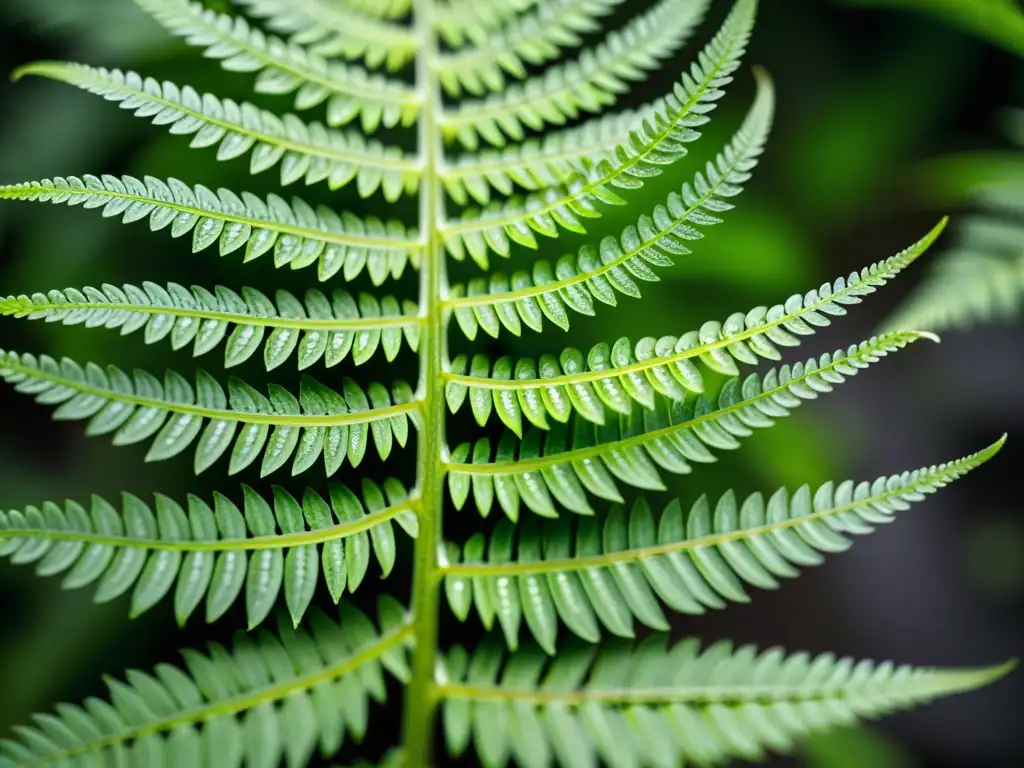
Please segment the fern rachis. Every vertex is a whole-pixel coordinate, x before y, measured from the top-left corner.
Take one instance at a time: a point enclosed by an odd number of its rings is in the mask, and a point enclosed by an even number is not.
[[[405,686],[402,742],[380,765],[426,768],[436,760],[434,715],[442,715],[446,748],[453,757],[473,746],[483,765],[565,766],[709,764],[789,750],[805,733],[986,684],[1010,668],[955,671],[906,668],[686,641],[667,648],[662,634],[632,642],[639,626],[664,633],[669,611],[696,614],[752,599],[748,588],[773,589],[994,456],[1003,441],[956,461],[877,479],[747,496],[654,503],[632,491],[663,492],[666,474],[687,474],[878,361],[931,334],[906,329],[788,364],[783,355],[899,274],[937,239],[945,222],[897,255],[813,290],[672,335],[618,340],[520,359],[448,352],[452,325],[467,339],[569,327],[574,314],[593,315],[633,296],[724,218],[756,167],[771,128],[775,90],[762,71],[747,118],[715,158],[615,237],[593,238],[591,223],[654,175],[674,173],[738,69],[754,24],[755,0],[737,0],[723,25],[669,93],[646,106],[548,133],[586,113],[599,114],[684,42],[706,10],[706,0],[663,0],[591,48],[580,35],[597,31],[617,0],[344,0],[237,0],[252,21],[185,0],[135,0],[158,21],[230,70],[254,73],[256,94],[291,94],[297,113],[323,109],[322,119],[286,114],[128,72],[45,61],[19,70],[84,88],[228,161],[246,156],[251,174],[279,168],[281,186],[321,185],[375,199],[384,214],[365,218],[277,193],[263,197],[169,179],[84,174],[0,187],[0,198],[78,205],[191,240],[191,250],[271,258],[277,267],[315,267],[319,283],[303,293],[148,283],[52,290],[0,299],[2,315],[113,330],[204,356],[223,347],[225,368],[260,354],[267,372],[291,363],[305,372],[297,391],[208,374],[158,376],[41,355],[0,351],[0,377],[117,446],[150,442],[147,460],[169,459],[194,447],[194,470],[307,475],[305,491],[243,487],[241,493],[51,502],[0,513],[0,554],[106,601],[128,595],[132,616],[170,600],[181,624],[199,612],[211,623],[241,603],[253,633],[283,604],[277,628],[166,666],[108,681],[111,701],[59,706],[0,744],[0,767],[51,765],[305,765],[316,751],[329,758],[367,733],[371,704],[387,698],[386,673]],[[413,578],[408,606],[381,594],[373,617],[346,603],[374,568],[388,578],[397,559],[397,528],[413,540]],[[415,385],[357,381],[358,367],[379,352],[391,363],[407,348],[419,357]],[[475,614],[490,636],[475,650],[441,649],[440,617],[446,607],[462,622]],[[357,473],[369,451],[383,459],[415,445],[416,478],[374,480]],[[442,523],[447,506],[505,517],[463,542],[449,541]],[[568,230],[591,237],[576,253],[521,268],[522,250],[539,249]],[[504,431],[451,445],[445,425],[467,407],[480,428],[496,415]],[[416,125],[413,154],[363,134]],[[446,265],[468,256],[483,275],[451,285]],[[387,204],[415,194],[419,207],[415,222],[387,215]],[[409,270],[418,272],[418,298],[381,288]],[[314,605],[320,585],[340,608],[333,619]],[[512,274],[488,271],[491,255],[511,258]]]

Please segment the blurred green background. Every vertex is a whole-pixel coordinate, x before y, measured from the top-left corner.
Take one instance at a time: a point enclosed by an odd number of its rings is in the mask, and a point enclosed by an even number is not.
[[[1024,71],[1020,59],[927,14],[811,0],[765,0],[748,61],[768,67],[779,91],[778,119],[767,154],[737,209],[638,302],[624,299],[619,309],[574,322],[571,344],[680,331],[758,304],[773,303],[888,256],[923,234],[944,213],[962,212],[973,185],[1016,169],[996,128],[999,108],[1024,104]],[[1024,630],[1024,526],[1017,498],[1024,429],[1024,327],[949,334],[940,347],[917,345],[744,444],[744,448],[672,486],[685,501],[732,487],[741,493],[850,477],[863,479],[958,457],[1011,432],[1009,445],[993,463],[781,590],[717,615],[677,621],[679,633],[935,665],[990,663],[1020,654]],[[229,637],[242,623],[234,614],[209,629],[196,620],[179,633],[166,606],[129,622],[126,601],[95,607],[87,590],[68,594],[25,569],[0,563],[0,734],[33,711],[100,691],[100,674],[171,659],[179,646]],[[53,83],[0,83],[0,183],[91,172],[147,174],[260,193],[274,188],[276,176],[248,177],[245,160],[224,164],[99,99]],[[77,209],[7,203],[0,207],[0,292],[17,293],[88,284],[173,280],[185,284],[305,288],[310,273],[277,272],[260,261],[241,269],[238,258],[188,254],[186,244]],[[28,60],[58,58],[132,69],[237,99],[249,98],[250,77],[226,73],[166,35],[128,0],[4,0],[0,5],[0,69],[7,72]],[[92,494],[235,491],[238,481],[192,474],[189,455],[155,466],[142,463],[141,453],[83,437],[80,426],[52,423],[47,410],[1,388],[0,503],[8,507]],[[796,762],[822,768],[866,766],[978,768],[1024,766],[1024,677],[1020,673],[995,687],[863,730],[817,740]],[[105,332],[4,319],[0,324],[0,347],[161,371],[167,364],[186,374],[196,366],[186,353]],[[753,80],[746,66],[690,159],[633,196],[639,212],[651,209],[729,139],[753,93]],[[925,263],[802,349],[808,356],[864,339],[928,267]],[[663,92],[728,9],[717,1],[703,30],[678,61],[629,94],[623,105],[637,105]],[[556,328],[549,337],[502,338],[491,350],[532,355],[560,349],[567,341]],[[363,752],[378,755],[395,737],[394,718],[378,718]],[[315,189],[300,194],[354,210],[381,212],[382,200],[356,201]],[[243,371],[252,383],[296,381],[287,366],[269,375],[252,366]],[[445,524],[456,540],[479,523],[466,512]],[[594,233],[614,232],[636,216],[617,213],[601,221]],[[365,382],[384,373],[377,361],[354,374]],[[402,596],[407,574],[399,568],[387,588]],[[554,246],[554,257],[578,244],[569,239]],[[276,476],[270,479],[293,489],[304,483]],[[219,373],[214,355],[197,363]],[[446,627],[449,638],[477,630]],[[265,99],[261,103],[290,110],[288,102]],[[391,472],[410,478],[400,458]],[[400,357],[412,377],[415,359]]]

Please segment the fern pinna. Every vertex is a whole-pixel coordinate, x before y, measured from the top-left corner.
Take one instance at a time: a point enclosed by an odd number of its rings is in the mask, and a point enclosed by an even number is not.
[[[1020,147],[1024,146],[1024,116],[1018,108],[1005,114],[1008,131],[1018,149],[1007,157],[1006,170],[1001,178],[980,186],[972,195],[975,210],[960,227],[953,247],[938,259],[924,282],[885,323],[886,329],[913,326],[937,330],[956,329],[1017,319],[1024,304],[1024,252],[1020,246],[1024,235],[1024,184],[1010,160],[1020,161]]]
[[[130,72],[48,61],[19,70],[89,90],[227,160],[246,157],[253,174],[277,168],[282,185],[353,186],[383,213],[365,217],[308,203],[289,192],[264,196],[169,179],[81,175],[4,186],[0,198],[78,205],[191,240],[192,249],[317,271],[306,294],[172,283],[71,288],[3,299],[4,315],[111,329],[202,355],[221,349],[226,368],[262,354],[266,370],[294,364],[308,371],[297,390],[172,372],[162,376],[14,351],[1,352],[0,372],[14,387],[119,445],[147,443],[150,461],[193,451],[195,470],[311,475],[305,492],[246,486],[207,498],[164,495],[56,502],[0,513],[0,553],[107,601],[126,595],[134,615],[168,599],[181,623],[197,612],[212,622],[243,602],[250,631],[234,643],[109,681],[110,699],[59,706],[1,743],[0,765],[297,766],[361,740],[391,677],[405,685],[401,743],[381,763],[421,768],[435,762],[435,716],[440,714],[449,755],[472,749],[485,766],[705,765],[788,750],[805,732],[880,714],[985,684],[1007,669],[932,670],[665,639],[671,611],[695,614],[750,599],[749,589],[776,587],[992,457],[1002,441],[967,458],[877,479],[756,495],[664,501],[635,494],[663,491],[665,474],[684,474],[926,334],[901,330],[798,362],[780,363],[782,354],[903,271],[934,241],[943,225],[891,258],[787,300],[665,335],[520,358],[448,353],[451,320],[467,339],[547,331],[634,297],[728,214],[764,148],[773,115],[773,85],[757,71],[757,94],[742,125],[715,158],[622,231],[554,259],[551,250],[562,233],[581,233],[653,176],[675,172],[740,66],[755,20],[755,0],[737,0],[720,28],[665,96],[635,110],[605,114],[635,82],[672,59],[707,11],[708,0],[661,0],[591,47],[589,43],[622,0],[237,0],[248,20],[183,0],[135,0],[155,20],[232,71],[253,73],[257,94],[289,95],[297,113],[284,114]],[[388,576],[406,536],[415,540],[409,601],[382,596],[371,616],[345,602],[374,569]],[[355,473],[369,453],[384,459],[415,444],[416,478],[371,478]],[[446,540],[442,525],[447,507],[501,514],[496,523],[463,541]],[[493,629],[478,648],[440,648],[440,613]],[[356,368],[378,354],[395,362],[407,347],[420,361],[387,383],[360,381]],[[489,430],[473,440],[448,442],[445,423],[461,410]],[[389,202],[416,196],[417,220],[386,214]],[[311,605],[321,583],[339,607],[332,617]],[[479,274],[455,285],[446,276],[451,260]],[[419,299],[402,295],[401,275],[417,274]],[[415,127],[414,153],[388,142]],[[523,261],[530,249],[549,251],[547,260]],[[518,261],[509,273],[491,267],[506,258]],[[263,629],[281,603],[276,629]],[[764,359],[778,366],[750,373]]]

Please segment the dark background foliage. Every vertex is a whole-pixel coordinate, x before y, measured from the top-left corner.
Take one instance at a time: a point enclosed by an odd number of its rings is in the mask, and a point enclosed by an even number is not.
[[[764,2],[749,61],[769,67],[778,85],[777,125],[764,162],[736,211],[640,301],[574,324],[572,344],[677,331],[761,303],[772,303],[889,255],[924,233],[942,212],[960,213],[971,185],[1003,170],[996,116],[1002,106],[1023,103],[1020,61],[929,17],[804,0]],[[673,485],[685,502],[732,487],[741,493],[850,477],[861,479],[954,458],[1010,432],[1010,443],[993,463],[783,589],[713,616],[677,619],[676,633],[935,665],[991,663],[1019,653],[1024,633],[1024,531],[1017,488],[1024,430],[1024,329],[1009,327],[948,334],[942,346],[917,345],[746,443],[740,451]],[[87,591],[63,593],[56,582],[2,562],[0,579],[0,732],[60,699],[76,700],[100,690],[100,674],[171,659],[180,646],[227,639],[244,622],[233,614],[209,629],[196,619],[177,633],[167,606],[128,621],[126,599],[94,607]],[[88,172],[150,174],[259,192],[273,187],[273,176],[248,179],[244,160],[225,164],[93,97],[53,83],[0,83],[0,183]],[[15,293],[91,284],[173,280],[185,284],[303,288],[310,273],[277,272],[259,261],[241,270],[237,258],[187,254],[188,246],[136,225],[125,228],[83,210],[9,203],[0,206],[0,291]],[[236,486],[212,472],[195,478],[188,454],[161,465],[144,465],[139,452],[84,438],[79,425],[54,424],[48,410],[0,387],[0,503],[12,508],[46,499],[160,491],[176,497]],[[40,58],[67,58],[129,68],[235,98],[247,98],[249,77],[227,74],[166,36],[127,0],[6,0],[0,4],[0,71]],[[998,686],[860,731],[818,740],[800,761],[823,768],[864,766],[978,768],[1024,765],[1024,676],[1018,674]],[[195,367],[187,355],[106,332],[6,320],[0,323],[0,347],[159,370],[167,364],[185,373]],[[662,198],[729,137],[753,91],[746,67],[690,161],[636,195],[641,211]],[[805,347],[808,355],[863,339],[928,267],[926,263]],[[628,96],[636,105],[662,92],[727,9],[718,1],[698,40],[674,63]],[[375,756],[397,737],[397,719],[378,713],[363,753]],[[550,338],[501,339],[506,351],[534,354],[563,347],[560,331]],[[447,533],[458,539],[480,524],[469,510],[446,520]],[[267,374],[252,365],[241,372],[253,381],[295,382],[293,367]],[[446,639],[472,640],[478,629],[445,625]],[[387,589],[404,597],[408,573],[399,567]],[[383,204],[337,198],[332,204],[368,210]],[[324,481],[271,477],[292,490]],[[602,235],[630,218],[617,213],[601,223]],[[379,363],[370,363],[356,377],[388,376]],[[401,457],[388,471],[411,478]],[[216,372],[220,363],[212,357],[198,363]],[[415,359],[399,358],[412,376]],[[956,162],[928,162],[953,153]]]

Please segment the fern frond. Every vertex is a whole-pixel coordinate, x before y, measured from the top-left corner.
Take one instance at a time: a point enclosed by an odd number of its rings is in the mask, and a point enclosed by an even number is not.
[[[384,578],[392,571],[396,553],[393,520],[411,537],[418,535],[417,502],[396,479],[388,478],[380,486],[364,478],[361,498],[342,484],[332,484],[329,503],[308,487],[300,502],[282,488],[274,488],[272,503],[244,485],[242,509],[223,494],[215,494],[213,506],[195,496],[189,496],[186,507],[165,495],[155,495],[155,508],[132,494],[123,493],[120,513],[105,499],[93,495],[89,511],[75,501],[48,502],[19,511],[0,512],[0,555],[17,564],[35,563],[38,575],[50,576],[66,572],[63,588],[82,588],[99,580],[94,601],[108,602],[132,590],[131,613],[137,617],[173,592],[175,615],[182,626],[206,598],[206,622],[216,621],[244,594],[249,629],[264,621],[283,591],[290,616],[296,626],[308,608],[321,574],[335,603],[347,589],[354,592],[362,582],[374,557]]]
[[[518,14],[526,12],[538,4],[539,0],[449,0],[440,0],[435,5],[434,13],[436,29],[441,37],[451,46],[455,48],[461,47],[469,41],[481,42],[503,26],[512,22]]]
[[[475,46],[444,54],[439,58],[434,69],[444,89],[455,97],[461,95],[463,89],[475,95],[503,90],[506,85],[506,73],[520,80],[527,77],[527,65],[539,65],[561,58],[562,48],[581,46],[581,34],[598,31],[600,27],[598,20],[612,11],[622,0],[549,0],[530,13],[516,19]]]
[[[598,246],[584,245],[575,258],[569,253],[552,265],[544,259],[535,263],[531,272],[517,271],[510,278],[500,272],[452,286],[449,302],[460,327],[468,339],[474,339],[479,327],[496,338],[502,327],[519,336],[523,324],[540,333],[545,318],[564,329],[569,328],[569,309],[587,315],[594,315],[594,299],[615,307],[618,292],[638,299],[641,294],[636,281],[657,282],[658,277],[651,267],[673,266],[672,257],[691,253],[686,243],[703,237],[702,229],[722,222],[721,215],[735,207],[729,200],[741,193],[760,157],[770,124],[756,117],[765,113],[759,110],[751,113],[752,121],[745,122],[705,171],[697,171],[692,183],[684,183],[680,193],[670,193],[665,204],[656,206],[650,216],[642,215],[618,237],[605,237]],[[497,241],[467,240],[471,256],[480,263],[486,263],[488,247],[494,248]],[[550,233],[558,234],[552,222]]]
[[[506,257],[512,241],[537,249],[535,232],[548,237],[557,238],[561,229],[579,233],[586,233],[585,219],[601,217],[601,205],[626,205],[618,190],[640,188],[648,178],[660,175],[663,167],[674,163],[687,154],[686,143],[696,140],[701,134],[691,126],[703,124],[722,92],[720,88],[732,79],[726,74],[737,67],[753,22],[754,0],[741,0],[709,48],[717,54],[716,67],[702,71],[705,77],[690,93],[687,101],[665,100],[647,113],[636,128],[604,158],[585,172],[576,172],[564,185],[528,195],[525,199],[493,204],[483,211],[472,209],[464,211],[460,222],[449,222],[440,229],[447,249],[457,259],[463,258],[466,251],[483,267],[487,266],[486,247]],[[762,146],[769,132],[774,112],[774,90],[768,75],[756,69],[758,93],[741,128],[741,134],[750,137],[751,146]],[[717,179],[719,169],[711,163],[707,168],[710,184],[740,185],[750,177],[742,170],[732,178]],[[670,112],[665,106],[669,102],[674,106]],[[741,187],[735,186],[731,191],[738,193]],[[688,118],[693,109],[698,113]]]
[[[174,238],[193,232],[192,249],[195,253],[217,244],[221,256],[245,247],[245,262],[272,251],[276,267],[287,265],[295,269],[318,263],[319,280],[327,280],[340,272],[346,280],[353,280],[365,268],[376,286],[390,276],[399,277],[410,261],[417,267],[421,248],[416,235],[396,220],[361,219],[349,213],[339,214],[324,206],[315,208],[295,197],[290,203],[275,194],[268,195],[265,201],[247,192],[238,194],[223,188],[215,192],[202,185],[191,187],[174,178],[165,181],[147,176],[143,181],[130,176],[117,177],[106,175],[57,178],[0,187],[0,199],[35,201],[97,209],[107,218],[118,216],[126,224],[147,218],[152,232],[168,228]]]
[[[778,648],[760,652],[750,645],[734,649],[730,642],[720,642],[701,650],[699,640],[687,639],[667,648],[668,637],[656,634],[633,648],[626,642],[607,646],[596,652],[591,646],[562,647],[554,660],[533,648],[507,656],[496,642],[485,643],[470,657],[457,647],[440,673],[448,753],[460,756],[472,740],[484,768],[501,768],[513,756],[517,765],[534,768],[555,764],[565,766],[623,765],[638,766],[720,765],[734,758],[762,762],[765,751],[787,752],[807,733],[907,709],[942,696],[969,691],[1005,676],[1016,662],[983,669],[945,670],[904,666],[800,653],[787,656]]]
[[[265,19],[269,29],[276,32],[294,35],[291,42],[308,45],[313,53],[326,57],[339,56],[348,59],[363,59],[368,67],[375,68],[385,66],[391,70],[397,70],[406,64],[416,53],[416,41],[410,27],[381,20],[360,10],[327,0],[233,0],[257,18]]]
[[[456,356],[446,374],[446,399],[452,413],[457,413],[468,397],[474,417],[482,427],[494,411],[505,425],[521,437],[524,418],[537,427],[548,429],[548,417],[565,423],[573,410],[588,420],[603,424],[606,409],[629,416],[635,404],[654,409],[658,394],[680,402],[689,394],[705,392],[699,361],[710,370],[729,376],[739,375],[738,363],[755,366],[762,359],[781,360],[779,346],[796,347],[806,337],[831,324],[830,317],[846,315],[845,306],[856,304],[902,272],[934,242],[946,225],[945,219],[921,240],[890,258],[803,294],[794,294],[782,303],[731,315],[723,322],[711,321],[681,336],[645,337],[634,345],[625,336],[612,344],[597,344],[585,355],[575,348],[566,348],[558,358],[546,354],[539,359],[502,357],[492,362],[483,354]]]
[[[421,106],[420,98],[410,86],[351,65],[325,59],[296,44],[290,44],[254,28],[243,18],[220,14],[205,8],[202,3],[188,0],[135,0],[136,4],[149,13],[168,30],[191,45],[203,47],[207,57],[220,60],[223,68],[230,71],[259,73],[255,82],[255,91],[268,94],[295,94],[295,107],[301,111],[326,103],[327,123],[332,126],[344,125],[358,118],[364,131],[372,132],[379,126],[410,125],[417,119]]]
[[[192,344],[194,357],[202,355],[224,343],[226,368],[238,365],[251,357],[264,344],[264,363],[268,371],[284,363],[297,351],[300,371],[323,359],[327,367],[337,365],[350,354],[355,365],[365,363],[381,347],[388,361],[395,359],[404,341],[414,352],[418,347],[422,326],[415,303],[388,296],[379,299],[367,293],[358,293],[358,298],[338,288],[329,297],[317,289],[307,290],[304,301],[281,289],[275,292],[276,302],[253,288],[243,288],[240,294],[219,286],[212,292],[198,286],[188,289],[172,282],[165,288],[147,281],[141,286],[104,284],[98,289],[91,287],[0,298],[0,315],[120,330],[123,336],[142,329],[148,345],[167,338],[175,350]]]
[[[659,469],[680,475],[692,471],[691,462],[713,462],[712,450],[733,450],[756,429],[769,427],[808,399],[815,399],[877,360],[921,338],[931,338],[927,333],[899,332],[869,340],[804,363],[783,366],[763,374],[728,380],[715,401],[700,395],[693,403],[657,398],[654,409],[634,409],[630,416],[607,414],[601,427],[577,415],[567,426],[555,421],[548,432],[528,428],[521,442],[509,431],[497,444],[493,457],[489,438],[458,445],[447,464],[450,493],[457,508],[462,508],[472,490],[475,505],[483,516],[489,513],[495,498],[509,519],[518,520],[520,502],[541,516],[556,517],[555,501],[574,513],[593,514],[586,492],[607,500],[622,502],[615,479],[637,488],[664,491]],[[563,406],[579,411],[602,408],[599,401],[588,403],[579,398]]]
[[[886,322],[885,327],[894,328],[918,327],[939,330],[969,327],[976,324],[1002,321],[1019,316],[1024,305],[1024,185],[995,185],[979,193],[977,200],[982,212],[966,220],[959,230],[951,251],[939,257],[924,282]]]
[[[530,191],[556,186],[569,180],[581,165],[596,163],[625,138],[637,119],[647,108],[594,117],[578,126],[548,133],[540,139],[533,139],[498,150],[490,149],[464,155],[439,168],[439,174],[449,195],[459,205],[467,204],[470,198],[483,206],[491,202],[491,188],[506,196],[512,195],[516,185]]]
[[[368,197],[380,188],[386,200],[392,201],[417,191],[422,168],[416,159],[405,155],[397,148],[384,145],[359,133],[326,128],[318,123],[306,123],[290,113],[280,116],[247,103],[238,103],[209,94],[200,94],[190,87],[143,77],[136,73],[58,62],[39,62],[17,69],[14,80],[29,74],[44,77],[81,88],[168,129],[172,134],[192,136],[191,148],[217,147],[217,160],[224,161],[250,155],[250,170],[254,175],[279,165],[282,186],[303,180],[308,186],[325,180],[333,190],[355,181],[360,196]]]
[[[583,50],[576,59],[549,69],[545,73],[485,99],[466,101],[442,115],[439,121],[444,137],[457,140],[470,150],[477,149],[480,138],[495,146],[504,146],[508,137],[519,142],[525,137],[527,129],[540,129],[547,125],[562,125],[584,112],[597,113],[616,102],[618,95],[628,90],[628,83],[639,80],[677,50],[685,41],[703,16],[708,0],[661,0],[654,8],[639,16],[623,29],[613,32],[596,48]]]
[[[104,369],[90,362],[84,368],[72,360],[0,351],[0,376],[19,392],[34,396],[39,403],[58,406],[53,417],[64,420],[90,420],[85,433],[91,436],[113,433],[113,445],[135,444],[155,436],[146,457],[147,462],[174,457],[197,441],[194,464],[197,473],[207,468],[232,447],[229,474],[243,470],[263,454],[261,474],[266,475],[282,467],[294,455],[292,474],[302,473],[323,456],[327,475],[333,475],[347,456],[352,467],[360,464],[371,440],[381,458],[387,458],[396,442],[403,447],[408,439],[409,421],[418,418],[419,404],[407,382],[396,382],[391,391],[376,382],[365,389],[346,377],[342,383],[343,395],[304,376],[298,398],[280,386],[270,384],[268,397],[238,379],[230,379],[227,394],[217,381],[203,371],[197,372],[195,388],[180,375],[168,370],[163,383],[151,374],[136,369],[133,377],[111,365]]]
[[[632,637],[634,620],[655,629],[670,629],[658,599],[675,611],[694,615],[726,607],[726,601],[749,602],[745,584],[762,589],[777,589],[780,578],[796,578],[800,568],[819,565],[829,553],[842,551],[853,544],[848,536],[872,533],[875,527],[986,462],[999,451],[1006,439],[959,460],[864,482],[825,483],[813,491],[805,485],[792,494],[782,487],[767,501],[757,493],[740,502],[730,490],[713,507],[704,495],[685,513],[679,499],[670,503],[656,520],[643,497],[628,511],[618,504],[602,517],[581,517],[574,525],[568,518],[517,528],[507,521],[500,521],[489,538],[477,533],[461,548],[449,544],[445,588],[452,611],[464,622],[473,606],[489,630],[497,617],[510,649],[517,648],[521,619],[544,651],[554,654],[559,619],[578,637],[598,643],[601,625],[615,635]]]
[[[384,670],[401,682],[409,679],[407,649],[412,633],[412,622],[404,607],[385,595],[379,600],[377,625],[358,609],[342,604],[339,620],[315,611],[308,633],[281,622],[277,636],[265,631],[253,639],[239,633],[231,651],[212,643],[207,654],[186,650],[183,670],[165,663],[157,666],[152,674],[129,669],[123,681],[107,678],[110,703],[89,697],[83,706],[60,704],[54,715],[37,715],[34,725],[17,728],[13,738],[0,742],[0,766],[53,765],[81,767],[103,765],[241,766],[278,765],[282,759],[295,766],[307,764],[317,750],[328,756],[338,752],[347,734],[358,743],[366,733],[369,702],[384,702],[387,694]]]

